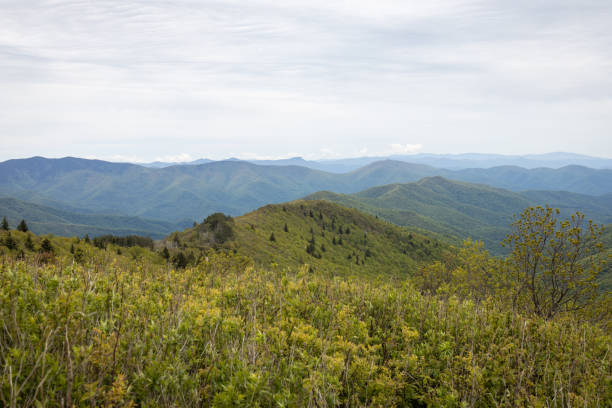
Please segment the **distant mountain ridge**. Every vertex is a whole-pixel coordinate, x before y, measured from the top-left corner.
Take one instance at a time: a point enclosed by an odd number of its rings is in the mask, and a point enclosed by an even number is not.
[[[599,170],[576,166],[554,169],[526,169],[515,167],[498,167],[490,169],[470,169],[455,171],[434,168],[430,166],[389,160],[377,162],[345,174],[336,174],[311,169],[301,166],[265,166],[239,161],[223,161],[191,166],[174,166],[163,168],[146,168],[138,165],[72,158],[50,159],[36,157],[31,159],[11,160],[0,163],[0,196],[12,197],[33,203],[55,207],[63,205],[109,214],[141,217],[176,222],[187,219],[199,220],[211,213],[219,211],[237,216],[267,204],[290,201],[325,189],[338,193],[353,193],[380,185],[418,181],[424,177],[439,176],[454,180],[486,184],[515,191],[528,190],[564,190],[584,194],[600,195],[612,192],[612,170]]]
[[[12,198],[0,198],[0,217],[6,217],[11,227],[15,228],[21,220],[25,219],[30,230],[36,234],[53,234],[63,236],[83,236],[87,233],[91,236],[110,234],[123,236],[128,235],[135,235],[148,236],[155,239],[160,239],[177,229],[185,228],[189,224],[181,223],[173,223],[155,220],[151,220],[135,217],[95,214],[84,214],[30,203]]]
[[[481,154],[474,153],[458,154],[427,154],[397,155],[366,157],[314,160],[306,160],[301,157],[296,157],[285,159],[269,160],[241,159],[254,164],[265,165],[295,165],[307,167],[314,169],[336,173],[342,173],[349,172],[378,161],[387,160],[393,160],[426,165],[434,167],[455,170],[471,168],[488,168],[502,166],[516,166],[530,169],[543,167],[556,169],[571,165],[576,165],[599,169],[612,169],[612,159],[562,152],[522,155]],[[176,165],[195,165],[213,162],[215,160],[205,159],[200,159],[189,162],[173,163],[156,162],[141,164],[146,167],[156,167],[161,168]],[[234,158],[230,158],[229,160],[241,160]]]

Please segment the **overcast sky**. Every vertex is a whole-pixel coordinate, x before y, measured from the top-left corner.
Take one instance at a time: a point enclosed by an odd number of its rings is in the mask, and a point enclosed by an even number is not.
[[[224,1],[192,0],[58,0],[52,1],[0,0],[0,160],[37,155],[52,157],[75,156],[137,161],[238,157],[247,158],[276,158],[300,155],[309,158],[324,158],[420,152],[445,153],[481,152],[515,154],[568,151],[612,158],[612,4],[609,0],[545,1],[345,0],[234,0]]]

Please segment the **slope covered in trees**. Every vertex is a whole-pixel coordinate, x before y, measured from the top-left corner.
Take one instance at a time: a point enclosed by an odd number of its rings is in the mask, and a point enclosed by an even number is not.
[[[459,243],[466,237],[484,241],[488,249],[496,253],[503,252],[500,243],[508,232],[512,216],[519,213],[528,206],[547,204],[561,209],[563,214],[569,214],[578,210],[584,212],[597,222],[608,223],[612,221],[612,195],[596,197],[564,192],[532,191],[517,193],[487,186],[453,181],[438,177],[429,177],[414,183],[394,184],[371,188],[354,194],[347,195],[328,192],[320,192],[310,195],[305,199],[328,200],[379,216],[398,225],[416,227],[441,234],[455,243]]]
[[[612,170],[598,170],[575,166],[558,169],[524,169],[517,167],[498,167],[489,169],[445,170],[428,166],[395,161],[376,162],[346,174],[334,174],[298,166],[264,166],[238,161],[214,162],[200,165],[172,166],[165,168],[146,168],[141,166],[72,158],[56,159],[32,158],[0,162],[0,195],[16,198],[57,208],[62,205],[69,205],[97,212],[160,219],[172,222],[199,219],[215,212],[239,215],[270,203],[290,201],[321,190],[327,190],[339,193],[352,193],[383,184],[413,182],[428,176],[443,176],[450,179],[481,183],[517,191],[529,189],[546,190],[561,190],[598,195],[612,192]]]
[[[64,236],[83,236],[87,234],[93,236],[110,234],[117,235],[143,235],[158,239],[167,236],[171,231],[185,227],[189,224],[145,219],[137,217],[95,214],[90,213],[86,214],[79,213],[74,210],[60,209],[42,205],[29,203],[24,201],[11,198],[0,198],[0,216],[6,217],[10,225],[16,227],[19,221],[23,219],[27,220],[29,228],[36,234],[46,234],[51,233]]]

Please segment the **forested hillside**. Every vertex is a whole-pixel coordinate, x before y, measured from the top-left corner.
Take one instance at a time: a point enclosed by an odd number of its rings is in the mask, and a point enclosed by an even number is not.
[[[6,217],[10,225],[17,226],[22,219],[27,220],[27,224],[32,231],[37,234],[44,234],[51,233],[63,236],[82,236],[86,235],[95,236],[108,234],[121,235],[143,235],[158,239],[165,237],[174,230],[185,228],[190,223],[172,223],[164,221],[146,219],[135,217],[95,214],[89,213],[82,214],[73,210],[58,209],[52,207],[29,203],[24,201],[11,198],[0,198],[0,217]]]
[[[267,204],[289,201],[323,190],[339,193],[352,193],[384,184],[414,182],[428,176],[443,176],[449,179],[483,183],[516,191],[529,189],[544,190],[560,190],[597,195],[612,193],[612,170],[598,170],[575,166],[558,169],[524,169],[516,167],[502,167],[453,171],[396,161],[377,162],[346,174],[334,174],[298,166],[264,166],[238,161],[215,162],[199,165],[173,166],[165,168],[146,168],[141,166],[72,158],[47,159],[37,158],[0,162],[0,195],[56,208],[66,205],[106,214],[134,216],[177,222],[185,220],[199,220],[214,212],[222,212],[233,215],[240,215]]]
[[[503,253],[501,242],[510,231],[509,226],[513,217],[529,206],[547,204],[561,209],[564,216],[577,211],[585,212],[588,217],[599,223],[612,223],[612,194],[596,197],[564,192],[532,191],[517,193],[487,186],[448,180],[440,177],[429,177],[414,183],[393,184],[371,188],[351,195],[328,192],[319,192],[306,197],[306,199],[326,200],[354,208],[378,216],[395,224],[417,228],[438,233],[452,242],[459,243],[466,237],[484,241],[488,249],[495,253]]]

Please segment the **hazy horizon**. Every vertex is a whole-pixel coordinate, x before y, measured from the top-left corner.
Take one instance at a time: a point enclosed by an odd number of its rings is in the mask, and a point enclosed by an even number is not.
[[[402,158],[406,159],[413,157],[421,159],[427,157],[443,159],[470,160],[490,160],[495,157],[510,159],[552,159],[553,157],[557,160],[565,155],[576,158],[602,160],[612,160],[612,157],[585,155],[569,152],[558,152],[536,153],[509,155],[494,153],[478,153],[474,152],[458,153],[441,153],[419,152],[420,153],[402,154],[345,156],[331,158],[327,157],[306,157],[299,155],[241,157],[237,156],[207,157],[195,157],[188,154],[184,154],[175,156],[161,157],[157,157],[152,160],[129,160],[129,158],[122,158],[116,159],[91,156],[84,156],[62,155],[53,156],[47,155],[36,155],[24,157],[16,157],[0,160],[0,161],[28,159],[38,157],[49,159],[76,158],[91,160],[98,160],[121,163],[145,164],[160,163],[171,163],[184,164],[201,160],[221,161],[230,160],[255,161],[278,161],[296,159],[315,162],[338,161],[356,159],[375,159]],[[571,162],[571,157],[566,159]]]

